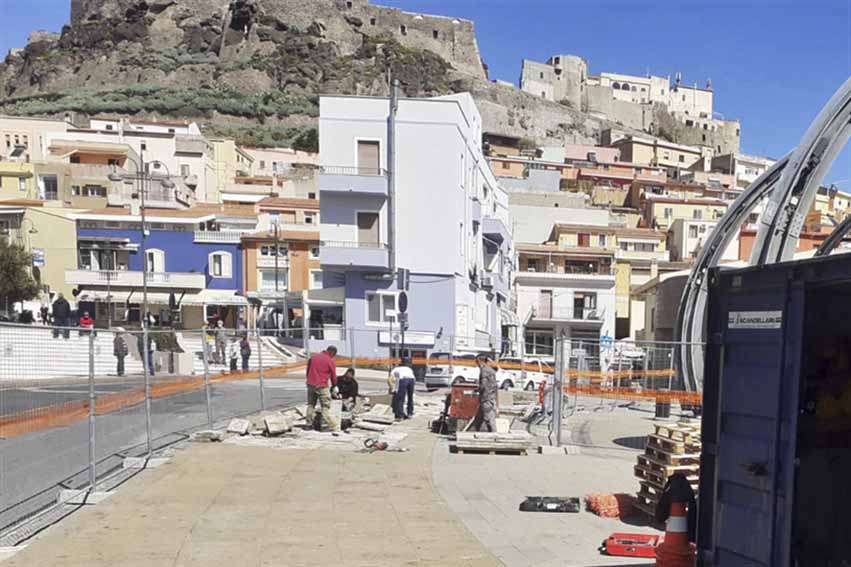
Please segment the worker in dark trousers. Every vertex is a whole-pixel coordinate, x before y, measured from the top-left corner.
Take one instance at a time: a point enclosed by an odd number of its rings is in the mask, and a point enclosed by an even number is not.
[[[498,386],[495,371],[489,366],[487,355],[479,354],[476,358],[476,363],[480,370],[478,386],[479,402],[479,407],[472,426],[477,431],[481,431],[496,432],[496,416],[497,394]]]

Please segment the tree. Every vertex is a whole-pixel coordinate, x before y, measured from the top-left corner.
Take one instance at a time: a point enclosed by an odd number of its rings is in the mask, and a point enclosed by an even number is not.
[[[314,128],[309,129],[304,131],[297,136],[293,142],[293,148],[301,151],[317,153],[319,149],[318,129]]]
[[[10,243],[4,239],[0,239],[0,307],[6,309],[13,303],[32,299],[38,296],[39,290],[38,283],[31,277],[32,256],[22,246]]]

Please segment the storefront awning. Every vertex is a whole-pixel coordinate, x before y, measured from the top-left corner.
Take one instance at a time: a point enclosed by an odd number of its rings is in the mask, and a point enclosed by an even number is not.
[[[519,317],[514,313],[510,311],[505,309],[501,309],[501,324],[505,326],[519,326],[520,324]]]
[[[314,305],[318,306],[322,305],[329,306],[342,306],[345,301],[345,287],[333,287],[335,288],[316,289],[308,291],[307,302],[310,305]]]
[[[244,296],[238,295],[235,290],[223,290],[205,289],[196,294],[186,294],[181,303],[183,305],[233,305],[237,306],[248,305],[247,300]]]
[[[141,291],[114,291],[108,292],[105,290],[84,290],[76,297],[77,301],[90,301],[120,303],[126,303],[129,299],[132,304],[141,304],[143,300],[143,295]],[[148,292],[147,297],[148,304],[161,305],[169,305],[169,293]],[[176,293],[176,299],[179,299],[180,295]]]

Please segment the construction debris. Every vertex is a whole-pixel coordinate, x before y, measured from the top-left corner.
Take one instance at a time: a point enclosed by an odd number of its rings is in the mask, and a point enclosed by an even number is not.
[[[460,453],[515,454],[526,455],[531,446],[534,439],[531,435],[525,432],[503,433],[477,432],[459,432],[456,436],[456,441],[453,447]]]
[[[293,422],[289,417],[280,414],[276,415],[272,415],[268,416],[264,419],[265,433],[270,436],[274,436],[279,435],[291,430],[293,427]]]
[[[586,509],[599,516],[607,518],[628,518],[634,514],[634,507],[635,497],[631,495],[623,493],[592,493],[585,496],[585,501]]]
[[[236,418],[231,420],[227,428],[227,433],[235,433],[241,435],[247,435],[251,430],[253,426],[251,421],[247,419],[242,419]]]
[[[563,513],[579,513],[581,508],[579,497],[528,497],[519,505],[519,510],[525,512],[540,512]]]
[[[204,430],[196,433],[191,436],[190,441],[195,442],[218,442],[222,441],[223,437],[223,433],[221,431],[213,430]]]
[[[382,432],[388,429],[390,426],[385,424],[373,423],[362,421],[356,421],[352,427],[363,430],[367,431]]]
[[[395,417],[391,406],[380,404],[376,404],[367,412],[358,417],[362,421],[390,425],[395,422]]]

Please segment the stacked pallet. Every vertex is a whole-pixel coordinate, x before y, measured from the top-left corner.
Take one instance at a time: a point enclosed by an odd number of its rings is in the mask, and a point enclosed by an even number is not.
[[[697,493],[701,445],[699,424],[695,422],[680,422],[676,424],[654,424],[654,433],[648,436],[644,455],[638,456],[634,470],[640,484],[640,489],[636,495],[635,508],[652,518],[667,481],[675,473],[683,473]]]
[[[459,453],[513,454],[526,455],[531,447],[534,439],[530,434],[524,432],[504,433],[474,432],[458,432],[454,448]]]

